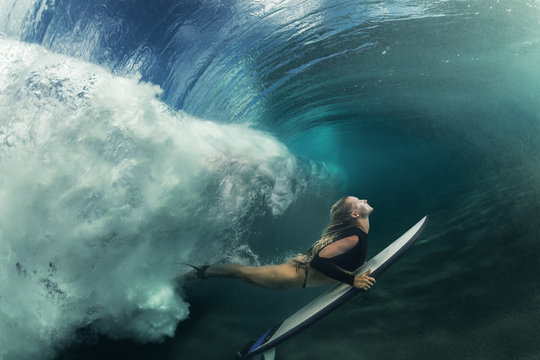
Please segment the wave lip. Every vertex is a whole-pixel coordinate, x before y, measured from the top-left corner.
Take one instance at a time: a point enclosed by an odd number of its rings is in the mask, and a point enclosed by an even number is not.
[[[188,305],[175,288],[181,262],[196,260],[216,261],[242,249],[247,254],[245,238],[257,218],[279,215],[302,194],[323,187],[333,173],[324,167],[295,158],[285,146],[269,135],[240,125],[220,125],[171,110],[157,99],[160,89],[137,78],[114,77],[103,68],[49,52],[40,47],[0,38],[0,255],[0,333],[0,359],[50,358],[60,348],[74,339],[76,330],[84,326],[113,338],[133,338],[139,341],[156,341],[174,334],[178,322],[188,316]]]

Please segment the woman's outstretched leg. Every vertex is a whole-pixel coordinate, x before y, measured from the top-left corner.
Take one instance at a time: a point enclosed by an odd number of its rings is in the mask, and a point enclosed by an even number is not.
[[[274,289],[285,289],[298,288],[302,286],[304,279],[304,269],[297,269],[296,266],[288,262],[280,265],[270,265],[257,267],[232,264],[221,264],[208,267],[203,274],[209,278],[235,278],[247,282],[255,284],[262,287]]]

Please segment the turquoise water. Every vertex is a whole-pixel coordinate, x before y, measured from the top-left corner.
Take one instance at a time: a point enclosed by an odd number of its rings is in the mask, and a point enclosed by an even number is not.
[[[374,254],[427,213],[431,222],[415,245],[380,280],[368,295],[355,298],[333,314],[278,348],[278,359],[308,359],[334,357],[350,359],[536,359],[540,348],[534,336],[540,329],[539,267],[540,133],[540,4],[536,1],[475,0],[463,1],[183,1],[179,2],[109,1],[5,1],[0,4],[0,285],[0,333],[0,359],[83,359],[129,357],[136,359],[231,359],[241,346],[325,289],[270,291],[234,281],[178,282],[174,278],[186,270],[179,262],[239,262],[249,264],[277,263],[309,247],[324,227],[330,205],[344,193],[369,199],[373,208],[369,255]]]

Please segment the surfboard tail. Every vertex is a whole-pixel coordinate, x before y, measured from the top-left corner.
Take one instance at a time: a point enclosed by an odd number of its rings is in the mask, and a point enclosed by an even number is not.
[[[271,329],[266,332],[261,336],[258,339],[250,341],[244,345],[240,351],[236,355],[235,359],[239,360],[242,359],[247,359],[257,354],[270,349],[266,349],[261,346],[271,338],[275,332],[283,323],[279,323]],[[259,351],[254,352],[257,348]]]
[[[251,358],[255,360],[274,360],[275,358],[276,348],[274,347],[270,348],[265,351],[261,353],[257,353],[256,355],[250,354],[248,354],[249,350],[253,345],[254,342],[250,342],[246,344],[246,345],[242,350],[238,352],[235,358],[236,359],[246,359]]]
[[[275,356],[276,348],[274,347],[269,349],[260,355],[260,360],[274,360],[275,358]]]

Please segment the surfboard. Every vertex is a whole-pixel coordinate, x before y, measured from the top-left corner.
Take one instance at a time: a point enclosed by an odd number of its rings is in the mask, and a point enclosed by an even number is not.
[[[275,354],[275,346],[290,338],[331,312],[363,290],[361,290],[344,283],[339,283],[309,303],[292,315],[283,321],[264,333],[256,340],[247,344],[244,348],[237,353],[236,360],[247,359],[262,353],[265,360],[270,360],[274,358]],[[356,270],[354,274],[362,273],[371,269],[370,277],[377,278],[397,260],[414,242],[423,230],[427,222],[429,217],[427,215],[401,236],[363,265]]]

